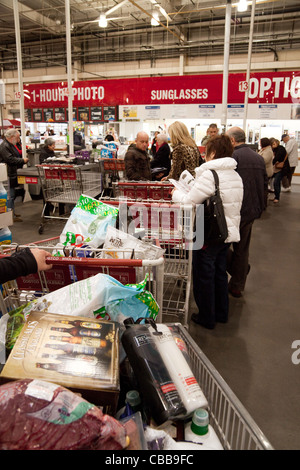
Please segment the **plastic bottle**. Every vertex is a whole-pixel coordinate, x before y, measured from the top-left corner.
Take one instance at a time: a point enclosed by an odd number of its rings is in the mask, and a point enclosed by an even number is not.
[[[7,245],[12,243],[12,234],[9,228],[7,227],[2,227],[4,228],[0,229],[0,245]]]
[[[129,319],[124,321],[126,328],[121,337],[121,341],[130,363],[138,382],[143,398],[144,405],[149,408],[152,417],[158,426],[167,420],[186,413],[186,411],[177,389],[157,349],[154,341],[147,325],[134,324],[129,324]]]
[[[207,400],[202,391],[186,359],[175,342],[172,333],[166,324],[157,324],[156,328],[149,325],[149,331],[153,337],[158,350],[167,369],[179,393],[181,399],[187,412],[187,415],[191,415],[197,408],[206,408],[208,404]]]
[[[200,409],[195,410],[193,416],[192,421],[189,421],[185,426],[184,437],[185,441],[201,444],[201,450],[224,450],[221,444],[217,435],[212,427],[209,423],[209,416],[207,410],[199,408]]]
[[[129,416],[133,415],[136,411],[141,411],[142,407],[141,403],[141,399],[138,391],[136,390],[131,390],[126,393],[125,406],[121,408],[118,412],[116,416],[117,419],[122,419]]]
[[[7,212],[7,192],[2,182],[0,182],[0,213],[3,213]]]

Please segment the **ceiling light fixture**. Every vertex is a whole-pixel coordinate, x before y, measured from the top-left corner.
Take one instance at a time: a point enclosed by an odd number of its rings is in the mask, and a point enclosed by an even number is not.
[[[159,24],[159,16],[158,12],[154,12],[152,13],[151,24],[153,26],[158,26]]]
[[[106,28],[107,26],[107,19],[105,14],[100,14],[99,23],[99,27]]]
[[[247,11],[248,5],[247,0],[239,0],[239,2],[237,6],[237,8],[239,12],[243,12]]]

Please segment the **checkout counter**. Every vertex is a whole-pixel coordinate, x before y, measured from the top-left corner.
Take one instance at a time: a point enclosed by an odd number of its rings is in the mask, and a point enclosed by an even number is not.
[[[18,180],[18,184],[24,184],[28,185],[28,192],[33,196],[37,196],[41,195],[41,184],[38,169],[35,165],[39,165],[39,160],[40,150],[37,148],[33,149],[28,149],[27,151],[28,163],[24,167],[17,170]],[[91,162],[85,161],[80,159],[80,156],[70,157],[65,153],[61,152],[55,152],[56,157],[47,160],[42,163],[45,164],[73,164],[80,165],[82,171],[87,171],[100,172],[100,162]]]

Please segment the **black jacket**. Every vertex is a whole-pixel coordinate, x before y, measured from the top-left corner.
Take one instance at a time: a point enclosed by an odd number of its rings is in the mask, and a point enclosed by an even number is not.
[[[0,163],[6,163],[7,167],[7,172],[9,179],[11,188],[18,186],[17,176],[17,172],[18,168],[22,168],[25,162],[23,158],[21,158],[18,151],[14,145],[9,142],[5,138],[0,145]]]
[[[48,146],[41,146],[40,150],[39,161],[41,165],[47,158],[53,157],[55,156],[55,152],[52,150],[50,150]]]
[[[35,258],[31,252],[29,248],[25,248],[25,249],[10,256],[0,259],[0,284],[13,280],[21,276],[26,276],[33,273],[37,273],[37,264]]]
[[[151,180],[150,160],[148,154],[148,152],[138,149],[135,144],[131,144],[128,149],[125,156],[125,168],[126,178],[129,180],[139,181],[140,180]]]
[[[266,172],[265,163],[263,157],[254,151],[248,146],[245,143],[235,147],[232,157],[237,161],[237,168],[236,170],[243,180],[244,192],[241,213],[241,224],[249,223],[260,217],[265,208],[265,195],[268,188],[268,180]]]
[[[166,168],[167,170],[166,176],[168,174],[171,168],[170,152],[171,153],[169,145],[165,143],[159,147],[153,159],[150,163],[152,169],[155,168]]]

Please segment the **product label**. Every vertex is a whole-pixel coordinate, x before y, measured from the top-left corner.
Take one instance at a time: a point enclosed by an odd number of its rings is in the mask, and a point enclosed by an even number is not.
[[[48,422],[59,425],[64,424],[69,424],[83,417],[91,407],[92,409],[94,405],[84,401],[78,396],[67,391],[63,391],[56,397],[55,402],[50,403],[39,411],[32,413],[28,413],[28,416],[35,417]]]

